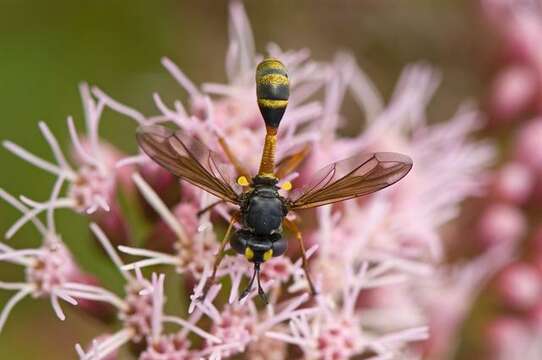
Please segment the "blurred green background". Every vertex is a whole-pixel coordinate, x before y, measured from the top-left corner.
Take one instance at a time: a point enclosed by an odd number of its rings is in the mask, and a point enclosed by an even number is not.
[[[227,1],[102,1],[60,1],[0,0],[0,93],[1,105],[0,138],[11,140],[48,159],[53,159],[36,123],[45,120],[66,150],[68,142],[65,120],[67,115],[75,115],[76,123],[82,128],[82,111],[77,86],[82,80],[97,85],[116,99],[135,107],[146,114],[154,113],[151,96],[154,91],[182,99],[186,96],[160,65],[160,58],[167,55],[197,83],[204,81],[225,81],[224,57],[227,46]],[[278,1],[245,1],[256,40],[257,50],[263,52],[267,42],[275,42],[285,49],[310,48],[315,59],[329,60],[337,50],[351,50],[385,95],[389,95],[402,67],[414,61],[427,61],[442,71],[444,81],[430,110],[436,120],[448,117],[463,99],[477,98],[488,70],[485,61],[486,46],[481,40],[482,26],[477,22],[475,2],[454,0]],[[76,359],[73,345],[77,342],[87,343],[93,337],[107,328],[90,317],[65,307],[69,318],[63,323],[57,319],[47,301],[25,299],[12,313],[0,337],[0,359]],[[83,268],[107,279],[108,286],[118,291],[122,283],[114,268],[89,240],[86,221],[66,211],[58,211],[58,229]],[[1,175],[0,186],[15,195],[24,194],[36,200],[45,200],[53,183],[53,176],[33,167],[2,149],[0,153]],[[101,135],[125,150],[134,150],[133,123],[108,111],[102,123]],[[27,226],[9,243],[16,247],[38,246],[40,240],[32,226]],[[4,232],[19,216],[8,204],[0,203],[0,231]],[[22,270],[13,265],[0,264],[0,280],[17,281],[23,278]],[[0,291],[0,307],[13,292]]]

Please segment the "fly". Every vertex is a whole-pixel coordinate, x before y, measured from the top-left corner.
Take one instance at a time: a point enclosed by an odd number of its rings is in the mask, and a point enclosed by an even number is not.
[[[302,235],[296,224],[285,217],[290,211],[313,208],[354,198],[372,193],[396,183],[410,171],[413,165],[409,157],[398,153],[382,152],[358,155],[329,165],[316,173],[297,195],[286,198],[279,194],[279,189],[291,190],[291,183],[287,182],[278,187],[279,180],[297,167],[309,152],[309,148],[303,148],[276,163],[275,159],[278,127],[288,104],[289,92],[289,80],[285,66],[278,59],[266,58],[256,68],[257,102],[266,126],[266,135],[259,170],[255,176],[251,176],[237,159],[224,138],[219,138],[219,143],[237,173],[236,179],[230,178],[224,169],[220,156],[180,130],[176,131],[160,126],[146,126],[138,128],[137,137],[139,145],[148,156],[175,175],[218,197],[221,201],[237,205],[238,209],[231,217],[226,233],[214,262],[213,271],[203,290],[203,298],[215,280],[217,270],[224,256],[227,242],[238,253],[254,264],[254,270],[248,285],[240,296],[240,300],[249,294],[256,281],[259,295],[267,304],[267,297],[260,283],[260,268],[262,263],[274,257],[284,255],[289,244],[283,236],[283,226],[293,232],[301,250],[302,264],[311,294],[317,293],[310,275]],[[234,190],[235,182],[245,190],[239,193]],[[238,223],[241,227],[233,232],[233,226]]]

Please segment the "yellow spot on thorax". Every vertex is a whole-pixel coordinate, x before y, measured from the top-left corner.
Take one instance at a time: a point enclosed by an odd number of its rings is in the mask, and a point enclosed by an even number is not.
[[[289,181],[285,181],[287,182],[282,183],[281,188],[282,190],[289,191],[292,189],[292,183]]]
[[[245,176],[240,176],[237,180],[237,182],[240,186],[245,187],[250,185],[250,184],[248,180]]]
[[[267,261],[271,259],[273,255],[273,250],[271,249],[267,251],[266,251],[263,256],[264,261]]]
[[[254,254],[253,250],[249,247],[248,246],[245,250],[245,256],[248,260],[252,260],[254,256]]]

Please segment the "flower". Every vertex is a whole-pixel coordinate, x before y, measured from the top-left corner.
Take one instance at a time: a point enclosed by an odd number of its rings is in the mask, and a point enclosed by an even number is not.
[[[60,178],[56,183],[48,202],[44,205],[47,211],[47,223],[45,224],[35,216],[34,212],[4,190],[0,189],[0,197],[20,211],[31,220],[42,237],[42,243],[40,247],[36,248],[17,250],[3,243],[0,243],[0,260],[9,262],[25,267],[25,282],[17,283],[0,282],[0,289],[13,290],[18,290],[0,312],[0,331],[4,325],[13,307],[21,300],[29,295],[35,298],[49,298],[56,315],[61,320],[65,320],[66,317],[60,305],[60,299],[72,305],[78,305],[77,294],[72,291],[69,285],[72,281],[81,281],[81,283],[92,283],[96,281],[92,278],[83,274],[57,232],[54,219],[54,206],[64,179]]]
[[[67,122],[68,127],[77,158],[81,163],[81,167],[75,171],[70,165],[61,150],[57,140],[49,129],[45,122],[40,122],[39,127],[50,147],[57,163],[56,165],[37,157],[11,141],[4,141],[3,145],[9,151],[35,166],[69,181],[70,187],[67,198],[58,199],[57,207],[70,207],[79,212],[93,213],[99,209],[109,211],[110,207],[108,203],[114,190],[114,182],[111,176],[110,166],[113,161],[107,158],[99,141],[97,132],[101,114],[104,108],[103,101],[96,102],[91,96],[87,85],[83,84],[80,88],[82,100],[85,107],[85,120],[87,129],[88,145],[86,149],[79,137],[72,117],[68,117]]]
[[[80,284],[69,284],[72,289],[80,292],[78,296],[94,298],[101,301],[108,301],[118,309],[118,316],[122,323],[122,328],[114,334],[107,337],[100,341],[95,341],[86,353],[78,343],[75,348],[82,360],[97,360],[102,359],[130,341],[137,343],[144,341],[148,344],[147,350],[142,353],[145,358],[152,359],[155,353],[161,354],[166,351],[182,353],[186,350],[184,346],[191,344],[186,338],[187,332],[180,333],[175,336],[162,335],[163,323],[167,322],[176,324],[206,339],[211,343],[220,342],[219,339],[194,325],[197,320],[187,321],[177,317],[164,315],[162,311],[164,303],[164,286],[165,276],[153,274],[151,282],[144,278],[139,268],[135,268],[135,277],[126,270],[120,258],[103,232],[96,224],[91,224],[91,229],[126,280],[124,300],[102,288],[85,286]],[[159,355],[155,359],[161,359]]]
[[[251,264],[239,256],[227,256],[217,269],[217,282],[206,289],[222,238],[222,232],[236,209],[231,204],[217,203],[213,196],[166,173],[141,152],[123,155],[99,138],[98,127],[103,110],[107,107],[133,120],[136,126],[160,124],[175,126],[190,137],[189,146],[212,151],[237,175],[254,174],[265,129],[255,100],[254,67],[264,56],[256,53],[249,22],[240,1],[230,2],[230,42],[226,58],[227,83],[194,84],[170,59],[162,58],[163,66],[188,94],[188,103],[166,103],[158,92],[152,95],[158,113],[150,116],[117,101],[97,87],[81,86],[87,132],[84,140],[79,139],[72,118],[67,119],[75,155],[76,169],[69,164],[47,126],[40,122],[40,128],[51,147],[57,164],[50,163],[6,140],[4,147],[36,166],[56,175],[58,179],[48,202],[38,202],[22,197],[20,202],[2,191],[0,195],[24,214],[7,232],[9,238],[26,223],[32,221],[46,239],[41,249],[15,250],[2,244],[0,258],[27,266],[27,284],[0,283],[0,287],[19,290],[2,311],[1,321],[19,299],[29,294],[51,298],[58,313],[57,296],[71,303],[82,300],[103,302],[113,307],[118,321],[114,329],[98,336],[85,351],[79,343],[75,348],[81,360],[112,358],[125,343],[139,345],[136,354],[142,360],[224,358],[246,353],[255,358],[264,354],[278,358],[291,357],[293,348],[308,358],[345,359],[355,356],[371,356],[377,359],[414,359],[422,356],[416,346],[429,337],[428,325],[434,326],[439,304],[449,306],[449,326],[438,341],[443,343],[466,312],[478,287],[494,269],[482,260],[473,271],[457,272],[446,264],[442,226],[457,217],[463,200],[480,194],[487,181],[486,170],[494,156],[493,145],[470,138],[483,122],[477,110],[465,105],[449,120],[427,118],[426,109],[441,79],[436,71],[423,63],[406,67],[388,103],[349,53],[340,53],[330,62],[313,61],[308,50],[285,51],[275,44],[268,45],[267,54],[281,59],[288,69],[292,85],[289,105],[279,132],[278,159],[301,149],[312,149],[303,163],[282,177],[281,182],[294,181],[294,192],[322,166],[359,153],[391,150],[411,155],[415,165],[412,173],[399,185],[368,197],[323,207],[311,212],[288,215],[290,221],[305,220],[303,227],[310,267],[319,295],[310,297],[299,249],[292,243],[288,257],[273,258],[261,266],[262,287],[269,295],[269,305],[261,306],[254,291],[238,301],[246,277],[251,275]],[[121,295],[72,275],[78,269],[57,235],[52,218],[53,209],[68,207],[83,215],[92,214],[90,229],[125,279],[124,291]],[[188,306],[187,314],[164,314],[166,280],[164,274],[144,278],[142,268],[162,265],[173,266],[185,285],[183,302]],[[124,190],[136,189],[141,198],[128,204],[147,214],[141,218],[150,230],[138,246],[118,245],[131,236],[132,225],[115,199]],[[347,139],[339,135],[345,119],[341,109],[346,95],[353,98],[364,118],[363,131]],[[517,239],[523,232],[523,223],[517,221],[506,236]],[[441,294],[453,287],[456,296],[443,299]],[[137,258],[126,264],[117,251]],[[234,177],[223,177],[240,191]],[[45,211],[47,227],[37,219]],[[148,244],[160,237],[161,244]],[[180,326],[173,330],[167,324]]]

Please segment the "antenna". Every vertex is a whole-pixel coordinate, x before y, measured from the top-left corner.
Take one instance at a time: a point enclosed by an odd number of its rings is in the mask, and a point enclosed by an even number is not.
[[[267,296],[265,292],[261,286],[260,277],[260,263],[255,263],[254,266],[254,271],[252,276],[247,287],[242,293],[239,298],[239,302],[240,301],[248,295],[252,289],[254,281],[257,277],[258,293],[258,294],[265,304],[268,304],[268,300]]]

